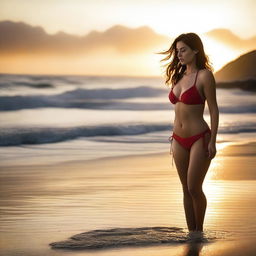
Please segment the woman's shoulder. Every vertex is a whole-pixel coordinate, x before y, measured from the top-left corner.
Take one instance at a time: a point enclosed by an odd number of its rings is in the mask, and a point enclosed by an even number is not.
[[[213,72],[210,70],[206,68],[199,70],[199,74],[200,78],[203,83],[209,83],[207,82],[212,81],[216,80],[214,78]]]
[[[213,72],[210,70],[206,68],[202,69],[200,69],[199,72],[200,75],[203,76],[207,77],[208,76],[213,76]]]

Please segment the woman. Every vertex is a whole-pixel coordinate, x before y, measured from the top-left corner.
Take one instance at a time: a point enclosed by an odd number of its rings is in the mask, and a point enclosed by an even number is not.
[[[166,85],[170,81],[173,85],[169,94],[169,98],[175,109],[175,117],[173,131],[170,141],[174,160],[183,189],[183,200],[187,225],[190,233],[197,233],[202,234],[207,201],[202,189],[203,181],[212,160],[216,154],[216,138],[219,120],[219,112],[216,97],[216,85],[211,66],[209,65],[207,56],[205,54],[202,42],[199,36],[193,33],[182,34],[175,39],[171,47],[166,51],[160,53],[169,55],[161,61],[173,58],[166,68]],[[211,120],[211,130],[203,117],[203,114],[205,105],[205,99],[207,102]]]

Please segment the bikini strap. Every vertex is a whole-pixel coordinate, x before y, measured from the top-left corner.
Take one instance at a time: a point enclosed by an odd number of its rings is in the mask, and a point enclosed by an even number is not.
[[[168,140],[169,140],[170,144],[171,142],[170,149],[170,153],[172,156],[172,167],[173,165],[173,154],[172,145],[173,139],[173,135],[171,135]]]
[[[199,71],[199,69],[196,74],[195,82],[194,85],[196,85],[197,78]]]

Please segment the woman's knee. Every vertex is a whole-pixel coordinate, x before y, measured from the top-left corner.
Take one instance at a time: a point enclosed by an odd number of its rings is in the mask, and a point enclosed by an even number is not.
[[[183,184],[182,187],[183,191],[183,195],[186,196],[190,196],[190,194],[187,184]]]
[[[196,198],[200,197],[204,194],[201,186],[193,184],[189,184],[188,187],[188,191],[191,197],[192,196],[194,198]]]

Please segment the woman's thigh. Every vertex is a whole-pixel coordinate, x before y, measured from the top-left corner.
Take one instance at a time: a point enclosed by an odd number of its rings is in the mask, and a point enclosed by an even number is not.
[[[187,175],[189,163],[189,151],[184,148],[174,139],[173,138],[172,145],[173,157],[179,177],[184,188],[188,187],[187,186]]]
[[[211,161],[207,156],[206,150],[203,146],[203,138],[201,138],[195,142],[192,146],[190,150],[190,158],[189,162],[188,171],[187,182],[189,190],[201,190],[202,184],[206,174],[210,165]],[[206,135],[206,145],[208,145],[210,137]]]

